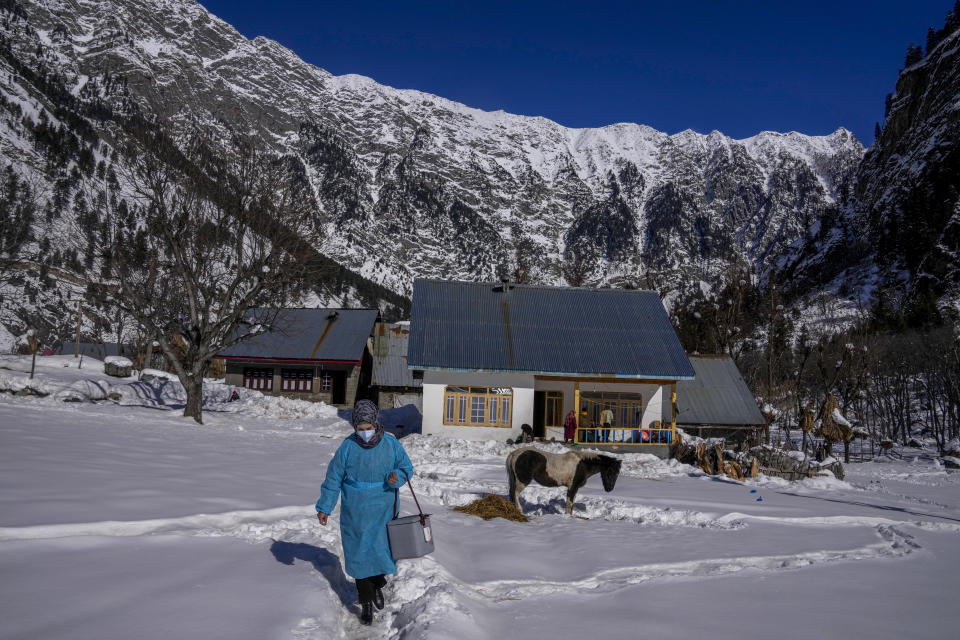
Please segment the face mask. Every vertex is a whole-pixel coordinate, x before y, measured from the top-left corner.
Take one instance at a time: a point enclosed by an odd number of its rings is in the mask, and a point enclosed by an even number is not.
[[[355,432],[359,438],[368,443],[374,436],[376,432],[375,429],[370,429],[366,430],[358,430]]]

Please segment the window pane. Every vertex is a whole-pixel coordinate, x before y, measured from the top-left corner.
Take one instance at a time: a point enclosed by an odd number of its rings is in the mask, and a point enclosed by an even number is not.
[[[562,426],[563,420],[563,392],[554,390],[552,391],[548,390],[544,392],[545,397],[544,402],[544,425],[550,427],[555,427]]]
[[[496,417],[498,414],[498,401],[496,397],[490,397],[489,404],[489,414],[491,423],[496,421]]]
[[[487,392],[487,388],[485,387],[471,387],[469,391],[474,394],[486,394]]]
[[[452,395],[448,395],[446,399],[446,422],[453,422],[454,417],[455,397]]]
[[[485,398],[483,397],[472,396],[470,399],[471,401],[471,410],[470,423],[483,423],[485,414]]]
[[[511,423],[510,418],[510,405],[511,401],[509,397],[503,397],[501,403],[501,424],[509,425]]]
[[[467,396],[461,395],[459,398],[459,407],[458,420],[461,424],[466,422],[466,414]]]

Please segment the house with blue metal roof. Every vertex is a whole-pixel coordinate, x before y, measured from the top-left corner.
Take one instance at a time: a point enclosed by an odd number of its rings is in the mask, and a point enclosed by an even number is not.
[[[753,395],[731,356],[724,354],[711,355],[691,355],[690,360],[696,372],[695,379],[678,382],[677,424],[687,433],[701,437],[721,437],[731,441],[741,441],[752,435],[758,438],[767,427],[767,420],[761,412]]]
[[[407,366],[423,375],[423,432],[473,439],[503,439],[520,436],[522,424],[530,424],[536,436],[563,438],[563,425],[571,410],[577,418],[575,442],[615,450],[643,450],[666,455],[675,435],[676,383],[694,378],[695,372],[671,324],[658,294],[652,291],[561,287],[517,284],[461,282],[420,279],[414,283]]]
[[[370,382],[372,362],[369,346],[375,324],[379,319],[379,311],[375,309],[283,309],[278,312],[265,314],[260,310],[251,310],[240,330],[246,332],[256,330],[257,334],[234,345],[217,355],[225,361],[225,377],[228,384],[255,389],[270,395],[284,395],[312,401],[320,401],[340,407],[352,407],[359,393],[364,394]],[[260,327],[259,318],[270,317],[269,328]]]

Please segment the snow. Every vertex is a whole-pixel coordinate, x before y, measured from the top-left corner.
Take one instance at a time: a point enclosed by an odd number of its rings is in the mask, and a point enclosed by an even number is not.
[[[506,494],[505,456],[513,448],[502,441],[472,442],[411,434],[401,438],[416,468],[414,487],[433,524],[438,548],[427,558],[401,561],[386,590],[387,606],[369,631],[359,626],[353,583],[344,575],[336,509],[327,528],[317,525],[313,509],[329,458],[351,427],[332,407],[278,398],[239,388],[240,401],[228,402],[233,386],[206,382],[204,425],[182,417],[182,388],[174,381],[111,380],[113,399],[65,403],[54,397],[0,395],[0,573],[17,578],[0,581],[0,616],[4,637],[61,638],[171,638],[566,638],[602,635],[606,638],[772,637],[790,634],[802,611],[803,635],[932,638],[948,637],[953,626],[955,576],[960,564],[960,477],[923,450],[905,451],[905,459],[847,465],[845,482],[826,476],[797,482],[765,477],[741,483],[643,453],[621,455],[623,469],[614,491],[606,494],[596,476],[578,493],[574,518],[564,515],[564,489],[530,485],[520,497],[530,523],[480,519],[449,510],[488,493]],[[38,375],[51,390],[101,382],[97,367],[54,356],[38,359]],[[0,359],[4,380],[20,381],[24,357]],[[387,411],[385,423],[407,423],[411,409]],[[403,514],[416,511],[406,490],[400,501]],[[539,447],[561,453],[564,445],[547,443]]]
[[[9,353],[16,347],[17,341],[16,337],[2,324],[0,324],[0,353]]]
[[[149,368],[141,370],[140,374],[141,378],[146,377],[157,378],[167,380],[178,380],[177,376],[174,374],[166,371]]]
[[[112,364],[119,367],[132,367],[132,361],[126,357],[118,356],[108,356],[103,360],[104,364]]]
[[[834,422],[842,426],[851,427],[850,422],[843,416],[838,408],[834,408],[831,414],[831,416]]]

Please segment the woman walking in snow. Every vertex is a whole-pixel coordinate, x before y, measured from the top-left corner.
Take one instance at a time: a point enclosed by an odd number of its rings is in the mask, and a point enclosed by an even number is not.
[[[413,474],[413,467],[403,447],[395,437],[385,433],[376,404],[368,400],[360,400],[355,405],[352,416],[352,424],[355,432],[342,442],[328,466],[320,497],[316,504],[317,516],[321,525],[326,525],[329,516],[341,496],[340,526],[346,573],[355,579],[361,608],[361,622],[367,626],[373,621],[373,608],[382,609],[384,605],[383,587],[387,584],[384,575],[396,573],[396,567],[390,551],[386,525],[393,518],[394,492]]]

